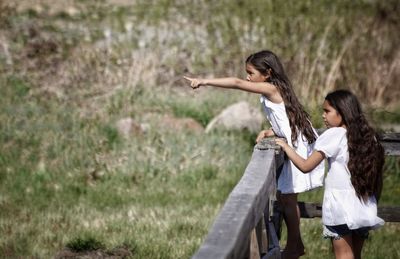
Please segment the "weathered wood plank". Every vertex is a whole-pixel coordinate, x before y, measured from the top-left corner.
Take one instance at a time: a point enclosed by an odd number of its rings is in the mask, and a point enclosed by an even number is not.
[[[400,142],[381,141],[382,146],[383,146],[385,151],[385,155],[390,156],[400,156]]]
[[[259,246],[259,255],[264,254],[268,251],[268,243],[267,232],[266,227],[264,221],[264,217],[262,217],[258,223],[255,229],[256,230],[257,242]]]
[[[256,225],[262,216],[270,194],[275,193],[275,151],[270,149],[262,150],[254,148],[253,154],[244,174],[227,199],[222,209],[217,217],[204,242],[193,258],[197,259],[204,258],[243,258],[245,251],[249,251],[246,247],[249,243],[249,235],[251,231]]]
[[[257,229],[253,229],[251,232],[250,237],[250,250],[249,259],[260,259],[260,255],[259,250],[260,249],[257,237],[256,230]]]
[[[382,206],[378,206],[378,216],[385,220],[387,222],[400,222],[400,207]]]
[[[254,148],[256,149],[263,150],[274,150],[275,154],[275,164],[276,168],[278,168],[283,164],[284,160],[284,154],[280,146],[275,144],[275,137],[270,137],[262,140],[258,143],[256,144]]]
[[[381,140],[385,141],[396,142],[400,142],[400,133],[380,133],[379,135],[381,139]]]
[[[318,203],[312,203],[298,202],[298,204],[300,211],[300,217],[303,218],[307,218],[322,217],[322,205]]]

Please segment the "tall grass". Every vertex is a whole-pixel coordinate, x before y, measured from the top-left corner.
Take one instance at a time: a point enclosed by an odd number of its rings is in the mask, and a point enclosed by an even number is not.
[[[256,106],[258,101],[255,95],[217,89],[202,89],[193,93],[181,79],[183,74],[243,76],[243,60],[249,53],[266,48],[272,49],[282,58],[299,95],[311,113],[315,127],[322,126],[317,106],[325,92],[338,87],[349,87],[358,93],[371,110],[371,117],[380,122],[398,123],[398,39],[393,32],[398,26],[397,1],[334,1],[288,1],[284,4],[271,1],[168,1],[110,1],[70,1],[71,6],[65,3],[42,0],[34,5],[29,1],[4,1],[0,2],[0,175],[0,256],[4,258],[27,257],[50,258],[66,247],[77,249],[94,247],[106,249],[125,247],[130,250],[134,258],[188,258],[197,250],[224,201],[242,174],[250,158],[255,136],[246,132],[216,131],[209,135],[188,130],[177,131],[162,123],[161,116],[192,117],[204,126],[226,106],[240,100],[245,100]],[[395,224],[388,224],[373,238],[366,251],[372,257],[396,258],[399,240],[395,234],[399,227]],[[398,191],[399,159],[388,159],[382,203],[395,205],[397,201],[392,194]],[[314,244],[308,250],[309,259],[323,252],[329,254],[326,243],[319,243],[319,224],[303,221],[307,244]],[[126,137],[117,132],[116,121],[127,117],[150,126],[147,133]],[[319,192],[305,195],[306,200],[320,200]],[[386,249],[373,250],[378,244],[389,245],[388,238],[393,246]],[[385,114],[395,114],[388,119]]]

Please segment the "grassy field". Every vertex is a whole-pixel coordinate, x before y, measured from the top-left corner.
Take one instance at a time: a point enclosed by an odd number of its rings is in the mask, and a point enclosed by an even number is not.
[[[175,1],[79,0],[61,1],[39,0],[34,2],[27,0],[15,1],[1,0],[0,8],[0,258],[53,258],[68,248],[76,252],[99,248],[105,253],[133,258],[189,258],[199,247],[224,201],[243,173],[252,153],[255,135],[248,132],[222,130],[207,134],[184,127],[177,129],[164,121],[165,116],[175,119],[192,118],[203,127],[226,106],[244,99],[257,108],[259,104],[257,96],[240,92],[206,88],[194,92],[182,79],[182,75],[222,76],[227,75],[244,76],[243,61],[248,54],[266,48],[271,49],[280,56],[295,86],[296,92],[310,113],[316,127],[322,127],[319,105],[326,92],[336,88],[350,88],[359,95],[371,120],[377,125],[400,124],[400,111],[398,83],[399,75],[400,40],[394,32],[399,31],[398,1],[288,1],[284,4],[267,1]],[[400,252],[399,223],[387,223],[385,227],[373,233],[364,250],[364,258],[399,258]],[[308,258],[332,257],[329,242],[321,239],[320,220],[302,220],[302,227]],[[400,205],[400,162],[398,158],[387,158],[382,205]],[[145,126],[146,130],[124,137],[117,129],[116,122],[128,117]],[[301,200],[321,201],[321,190],[300,195]]]

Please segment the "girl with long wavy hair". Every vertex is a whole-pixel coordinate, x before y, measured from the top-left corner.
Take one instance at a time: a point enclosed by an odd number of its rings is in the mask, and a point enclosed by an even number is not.
[[[297,98],[290,82],[278,57],[272,52],[268,50],[264,50],[250,55],[246,60],[245,65],[247,76],[246,80],[232,77],[222,78],[214,78],[210,79],[185,77],[190,83],[193,90],[202,86],[210,86],[233,89],[238,89],[248,92],[260,94],[260,100],[266,116],[271,125],[270,129],[262,130],[258,135],[256,141],[257,142],[264,138],[275,136],[285,138],[289,146],[293,147],[303,158],[307,158],[311,153],[315,142],[318,136],[310,121],[310,117],[304,109]],[[282,254],[282,258],[297,258],[305,253],[300,231],[300,214],[297,199],[298,193],[304,192],[322,186],[324,170],[324,164],[322,163],[311,173],[307,175],[303,174],[290,160],[286,160],[284,164],[278,179],[278,201],[281,205],[288,233],[287,244],[285,249]]]
[[[361,253],[364,241],[368,236],[369,230],[378,228],[384,224],[383,220],[377,216],[377,204],[382,188],[382,179],[384,160],[384,151],[377,134],[367,121],[363,113],[359,102],[354,94],[346,90],[338,90],[328,94],[323,104],[323,119],[328,128],[317,140],[312,154],[306,160],[300,156],[282,140],[277,139],[276,143],[281,146],[289,158],[302,172],[307,173],[327,157],[329,165],[329,170],[325,179],[325,188],[322,209],[323,233],[324,237],[331,238],[334,252],[336,258],[361,258]]]

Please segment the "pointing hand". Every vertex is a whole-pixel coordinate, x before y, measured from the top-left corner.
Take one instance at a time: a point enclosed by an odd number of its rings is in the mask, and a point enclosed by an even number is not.
[[[193,89],[199,88],[202,84],[201,85],[201,80],[196,78],[192,78],[185,76],[183,76],[183,78],[191,82],[190,83],[190,84]]]

